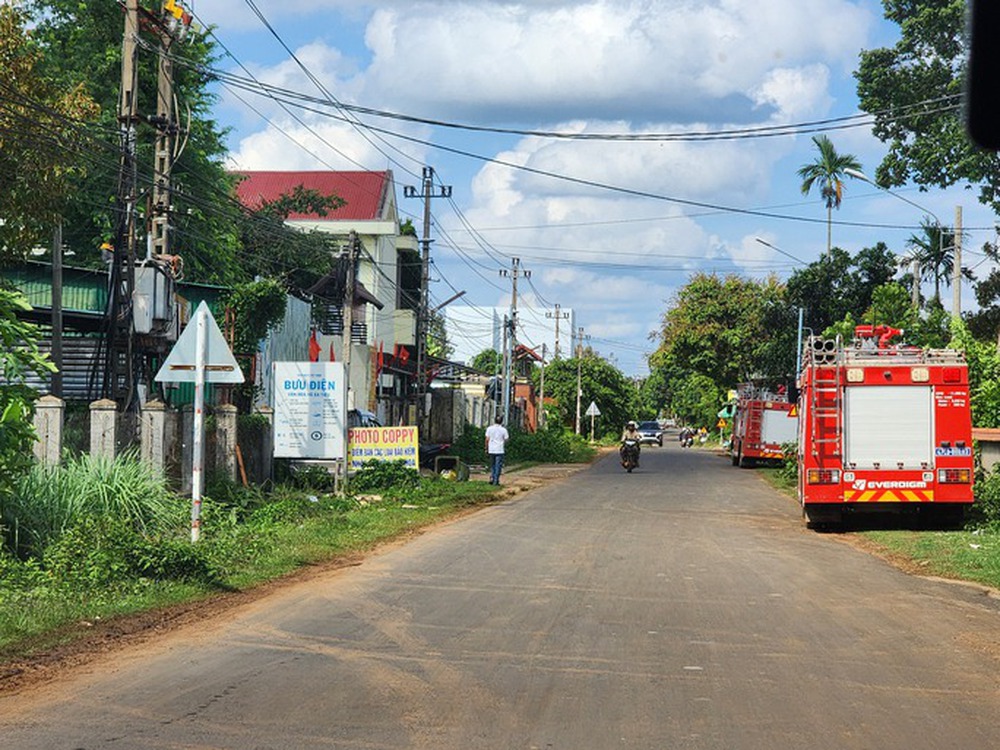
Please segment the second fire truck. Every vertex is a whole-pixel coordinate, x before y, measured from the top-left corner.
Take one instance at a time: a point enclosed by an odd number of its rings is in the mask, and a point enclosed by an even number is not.
[[[783,445],[795,442],[797,433],[797,422],[792,405],[784,392],[775,392],[748,382],[737,387],[730,453],[733,465],[743,467],[762,461],[779,461],[784,458]]]
[[[903,333],[887,326],[857,326],[852,344],[842,344],[839,339],[811,337],[805,346],[798,398],[799,428],[798,451],[799,482],[798,495],[805,516],[811,524],[840,523],[845,512],[881,510],[911,511],[948,525],[959,524],[973,501],[973,452],[968,371],[963,352],[947,349],[924,349],[891,343]]]

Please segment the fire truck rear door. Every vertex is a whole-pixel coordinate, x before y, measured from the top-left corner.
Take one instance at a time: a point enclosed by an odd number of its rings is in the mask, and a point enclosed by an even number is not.
[[[797,438],[797,419],[789,416],[789,411],[770,409],[765,409],[763,413],[761,436],[761,442],[765,444],[775,443],[779,445],[790,442],[795,442]]]
[[[933,465],[933,427],[932,388],[928,386],[857,386],[845,388],[844,417],[844,464],[860,469],[871,469],[876,463],[883,469],[905,468],[916,469]]]

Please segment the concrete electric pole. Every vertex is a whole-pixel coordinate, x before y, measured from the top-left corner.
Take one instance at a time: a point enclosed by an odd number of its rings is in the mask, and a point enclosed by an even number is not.
[[[578,330],[576,350],[577,366],[577,386],[576,403],[575,426],[575,432],[577,435],[581,434],[581,409],[582,387],[582,362],[584,333],[584,329],[581,325]]]
[[[955,215],[954,247],[953,254],[953,278],[952,282],[953,290],[953,309],[952,313],[955,321],[961,320],[962,249],[963,231],[963,218],[961,206],[956,206]]]
[[[561,306],[558,304],[554,304],[554,312],[546,312],[546,318],[555,319],[554,354],[553,359],[560,359],[560,320],[568,320],[570,316],[568,312],[561,312]]]
[[[427,404],[428,386],[428,363],[427,343],[429,324],[429,286],[431,203],[433,197],[451,198],[452,186],[441,185],[435,191],[434,180],[435,173],[433,167],[424,167],[422,186],[419,193],[413,186],[404,186],[404,197],[419,197],[424,199],[423,224],[423,235],[421,241],[421,272],[420,301],[417,313],[417,394],[417,423],[421,435],[427,435],[427,417],[429,409]]]
[[[503,415],[505,424],[509,424],[510,408],[510,394],[512,385],[516,380],[514,373],[514,355],[516,347],[518,280],[522,274],[525,278],[530,278],[531,272],[521,268],[520,259],[515,257],[511,259],[511,267],[510,272],[503,268],[500,272],[501,276],[512,278],[512,293],[509,320],[508,324],[510,331],[505,340],[504,352],[505,372],[503,399]]]

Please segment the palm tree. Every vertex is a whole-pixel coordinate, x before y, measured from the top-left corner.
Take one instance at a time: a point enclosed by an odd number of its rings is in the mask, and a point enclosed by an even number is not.
[[[821,197],[825,203],[828,215],[827,254],[829,255],[832,245],[832,209],[840,207],[843,190],[843,177],[848,169],[861,171],[861,164],[855,156],[850,154],[838,154],[831,140],[825,134],[811,138],[820,152],[815,161],[800,168],[797,173],[803,180],[801,188],[803,195],[808,195],[814,184],[819,183]]]
[[[955,234],[953,230],[943,227],[935,221],[925,218],[921,223],[922,234],[911,235],[906,244],[913,252],[913,257],[918,261],[922,279],[934,281],[935,299],[940,303],[940,289],[942,280],[946,286],[952,283],[954,264]],[[963,275],[969,277],[969,272],[963,268]]]

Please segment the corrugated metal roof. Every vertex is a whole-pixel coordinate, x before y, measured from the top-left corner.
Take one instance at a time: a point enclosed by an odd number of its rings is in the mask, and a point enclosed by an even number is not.
[[[88,269],[65,266],[63,270],[63,291],[62,306],[65,311],[90,312],[101,312],[105,310],[108,296],[108,282],[106,269]],[[4,278],[22,292],[34,308],[50,308],[52,299],[52,267],[50,263],[30,261],[4,269]]]
[[[236,185],[237,196],[242,204],[252,209],[259,208],[264,201],[273,201],[300,185],[325,195],[334,195],[346,201],[345,205],[321,217],[315,214],[290,214],[289,219],[313,219],[333,221],[344,221],[377,220],[383,218],[386,203],[387,191],[392,181],[392,171],[243,171],[235,173],[245,177]]]

